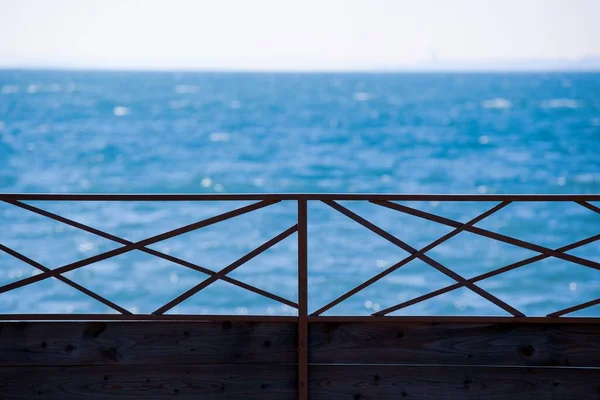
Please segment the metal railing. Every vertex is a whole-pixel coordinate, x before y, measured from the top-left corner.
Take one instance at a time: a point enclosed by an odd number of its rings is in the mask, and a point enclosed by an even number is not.
[[[41,273],[0,286],[0,294],[53,277],[116,311],[118,315],[82,314],[65,315],[21,314],[0,315],[1,320],[88,320],[219,319],[253,321],[295,321],[298,329],[297,345],[298,355],[298,399],[308,399],[308,322],[315,321],[340,320],[346,322],[385,321],[396,320],[389,313],[463,287],[467,288],[509,313],[512,317],[495,318],[490,316],[487,321],[494,322],[509,319],[528,322],[578,320],[597,323],[599,319],[557,318],[566,314],[600,304],[600,298],[554,312],[543,318],[526,318],[522,312],[477,285],[481,281],[548,258],[555,258],[600,271],[600,263],[573,255],[566,252],[600,240],[600,233],[561,247],[553,249],[477,227],[477,223],[515,202],[543,201],[548,202],[574,202],[596,213],[600,213],[600,208],[589,201],[600,201],[600,195],[398,195],[370,194],[219,194],[199,195],[177,194],[170,195],[150,194],[129,195],[99,194],[0,194],[1,201],[120,244],[120,247],[52,269],[1,243],[0,250],[38,269]],[[308,315],[308,286],[307,205],[309,201],[320,201],[410,254],[406,257]],[[133,251],[139,251],[209,275],[206,279],[161,306],[150,315],[136,315],[115,303],[64,276],[68,272]],[[48,211],[25,201],[257,201],[251,204],[134,242]],[[219,271],[214,271],[185,260],[148,247],[159,242],[270,206],[281,201],[297,202],[297,221],[293,225]],[[415,259],[418,259],[457,282],[443,288],[376,312],[369,317],[322,317],[323,313]],[[537,255],[468,279],[426,255],[433,249],[462,232],[467,232],[536,252]],[[299,310],[297,317],[261,316],[246,316],[166,315],[167,311],[219,280],[223,281]],[[298,301],[287,299],[228,276],[233,271],[294,233],[298,240]],[[419,250],[340,204],[344,200],[366,201],[402,213],[452,227],[452,230]],[[495,206],[464,223],[395,202],[440,201],[459,202],[471,201],[499,202]],[[457,321],[476,321],[473,317],[457,317]]]
[[[320,316],[328,310],[417,258],[455,281],[453,284],[373,313],[372,317],[383,317],[393,312],[463,287],[476,293],[514,317],[525,317],[524,313],[480,287],[478,283],[484,280],[548,258],[554,258],[600,271],[600,263],[566,252],[600,240],[600,233],[558,248],[550,248],[481,228],[475,225],[514,202],[574,202],[600,215],[600,208],[589,202],[600,201],[600,195],[456,195],[388,194],[0,194],[1,201],[120,244],[120,247],[52,269],[1,243],[0,250],[38,269],[41,273],[0,286],[0,294],[53,277],[111,308],[124,318],[139,319],[144,315],[136,315],[121,306],[64,276],[68,272],[133,251],[139,251],[208,275],[206,279],[156,309],[148,318],[168,317],[165,313],[215,282],[221,280],[298,310],[299,321]],[[410,254],[409,255],[308,315],[307,262],[307,202],[318,202],[325,204]],[[134,242],[45,210],[25,201],[256,201],[251,204]],[[221,222],[283,201],[297,202],[298,211],[296,223],[219,271],[214,271],[196,264],[148,247],[159,242]],[[536,252],[536,255],[468,279],[430,257],[427,253],[461,232],[467,232]],[[294,233],[298,233],[298,298],[295,302],[228,276],[233,271]],[[402,213],[448,226],[454,229],[420,249],[417,249],[339,203],[339,201],[364,201]],[[402,204],[396,201],[407,203],[418,201],[459,202],[498,202],[495,206],[464,223]],[[599,298],[594,300],[550,313],[547,317],[558,317],[600,304]],[[3,315],[2,319],[37,319],[45,316]],[[91,315],[80,315],[80,319],[90,319]]]

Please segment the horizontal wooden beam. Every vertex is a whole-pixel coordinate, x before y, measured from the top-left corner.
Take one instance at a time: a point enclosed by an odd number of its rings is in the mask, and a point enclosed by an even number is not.
[[[310,367],[309,398],[313,400],[353,400],[374,399],[380,400],[417,399],[442,399],[457,400],[480,399],[492,400],[559,399],[598,399],[598,384],[600,377],[600,369],[499,367],[480,367],[398,366],[352,366],[331,365]]]
[[[297,322],[270,322],[222,320],[218,321],[72,322],[5,322],[0,324],[0,366],[27,365],[136,365],[157,364],[168,365],[253,363],[296,364]],[[600,324],[570,323],[514,323],[437,321],[431,322],[409,320],[368,323],[362,322],[317,322],[313,320],[308,327],[308,361],[313,364],[345,363],[354,364],[406,364],[537,366],[600,367]]]
[[[357,323],[314,323],[309,324],[309,362],[326,364],[331,363],[345,364],[464,365],[600,367],[600,324],[518,324],[433,322],[392,322],[375,324]]]
[[[34,399],[79,400],[83,398],[108,399],[146,400],[171,398],[196,400],[201,399],[256,399],[291,400],[296,398],[295,367],[282,365],[275,368],[268,365],[213,365],[173,366],[151,365],[134,367],[122,366],[96,366],[66,367],[56,366],[0,367],[0,399]]]
[[[263,365],[246,366],[242,365],[196,366],[156,366],[130,368],[126,366],[42,367],[0,367],[0,397],[7,399],[80,399],[85,397],[108,399],[162,399],[173,396],[178,399],[272,399],[283,400],[296,398],[295,367],[283,365],[276,368]],[[492,400],[549,399],[597,399],[600,370],[595,369],[482,367],[390,366],[311,366],[308,392],[310,400],[382,399],[487,399]]]
[[[193,364],[197,365],[265,363],[275,364],[296,362],[296,323],[264,323],[228,321],[216,322],[53,322],[0,323],[0,366],[40,365],[188,365]]]

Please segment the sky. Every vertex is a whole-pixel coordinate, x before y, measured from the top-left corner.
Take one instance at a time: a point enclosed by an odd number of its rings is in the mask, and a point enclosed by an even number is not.
[[[359,70],[427,68],[435,65],[465,67],[480,65],[484,68],[511,64],[554,65],[583,59],[600,61],[600,0],[421,0],[417,1],[383,0],[143,0],[0,0],[0,68],[60,68],[194,70]]]

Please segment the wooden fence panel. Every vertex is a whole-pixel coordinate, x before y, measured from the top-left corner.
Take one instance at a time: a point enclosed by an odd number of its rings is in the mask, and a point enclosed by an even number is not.
[[[227,365],[165,366],[160,365],[136,366],[92,366],[0,367],[0,399],[15,399],[124,399],[137,400],[173,398],[180,399],[263,399],[283,400],[296,398],[296,366],[248,365]]]
[[[600,367],[600,324],[564,324],[542,323],[537,324],[485,323],[431,323],[419,322],[359,323],[315,323],[310,323],[309,362],[315,363],[405,364],[474,365],[541,366],[571,366]]]
[[[296,399],[298,392],[297,323],[238,320],[229,321],[79,322],[7,322],[0,324],[0,399],[71,399],[87,397],[102,399],[158,399],[172,396],[183,399]],[[522,323],[443,320],[439,322],[410,321],[370,322],[334,322],[311,319],[308,324],[308,399],[393,399],[409,398],[432,399],[585,399],[600,398],[600,323]]]
[[[496,400],[547,399],[598,399],[600,395],[600,369],[508,367],[494,367],[388,366],[384,365],[374,366],[341,365],[333,366],[320,365],[309,368],[309,399],[314,400],[340,400],[435,399],[455,400],[476,399]]]
[[[295,363],[297,329],[295,323],[223,321],[205,322],[7,322],[0,324],[0,366],[25,365],[160,365],[271,363]]]
[[[310,368],[310,379],[309,396],[310,400],[349,399],[357,400],[416,399],[485,399],[489,400],[552,399],[598,399],[600,395],[600,370],[594,369],[506,367],[484,367],[374,366],[321,366]]]

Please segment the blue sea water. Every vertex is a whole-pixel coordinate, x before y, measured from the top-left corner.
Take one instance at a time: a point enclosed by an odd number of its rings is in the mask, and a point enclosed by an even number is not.
[[[362,192],[367,193],[600,193],[600,73],[311,74],[271,73],[171,73],[52,71],[0,71],[0,192],[124,193]],[[321,203],[309,204],[309,309],[314,310],[408,255],[404,251]],[[66,276],[135,312],[149,313],[204,279],[206,275],[139,252],[132,252],[69,272]],[[480,286],[528,315],[542,315],[600,297],[600,271],[561,260],[549,259],[482,281]],[[284,202],[150,247],[215,270],[222,268],[295,223],[296,205]],[[30,202],[34,205],[130,240],[139,240],[248,203],[158,203]],[[0,205],[0,242],[52,269],[121,245],[4,203]],[[526,203],[510,205],[477,225],[554,249],[600,232],[600,215],[573,203]],[[421,261],[413,261],[331,310],[329,314],[368,314],[455,282]],[[427,254],[464,277],[472,277],[538,253],[463,232]],[[52,278],[0,295],[0,313],[70,313],[111,312],[107,307]],[[235,278],[290,299],[296,299],[296,241],[294,235],[229,274]],[[293,314],[295,310],[223,282],[216,282],[169,312],[178,313]],[[369,204],[348,201],[345,205],[418,249],[453,229]],[[401,315],[503,315],[507,314],[465,287],[397,312]],[[409,205],[464,222],[496,204],[421,202]],[[35,269],[5,253],[0,253],[0,285],[36,274]],[[593,243],[568,253],[600,262],[600,243]],[[598,306],[574,315],[600,315]]]

